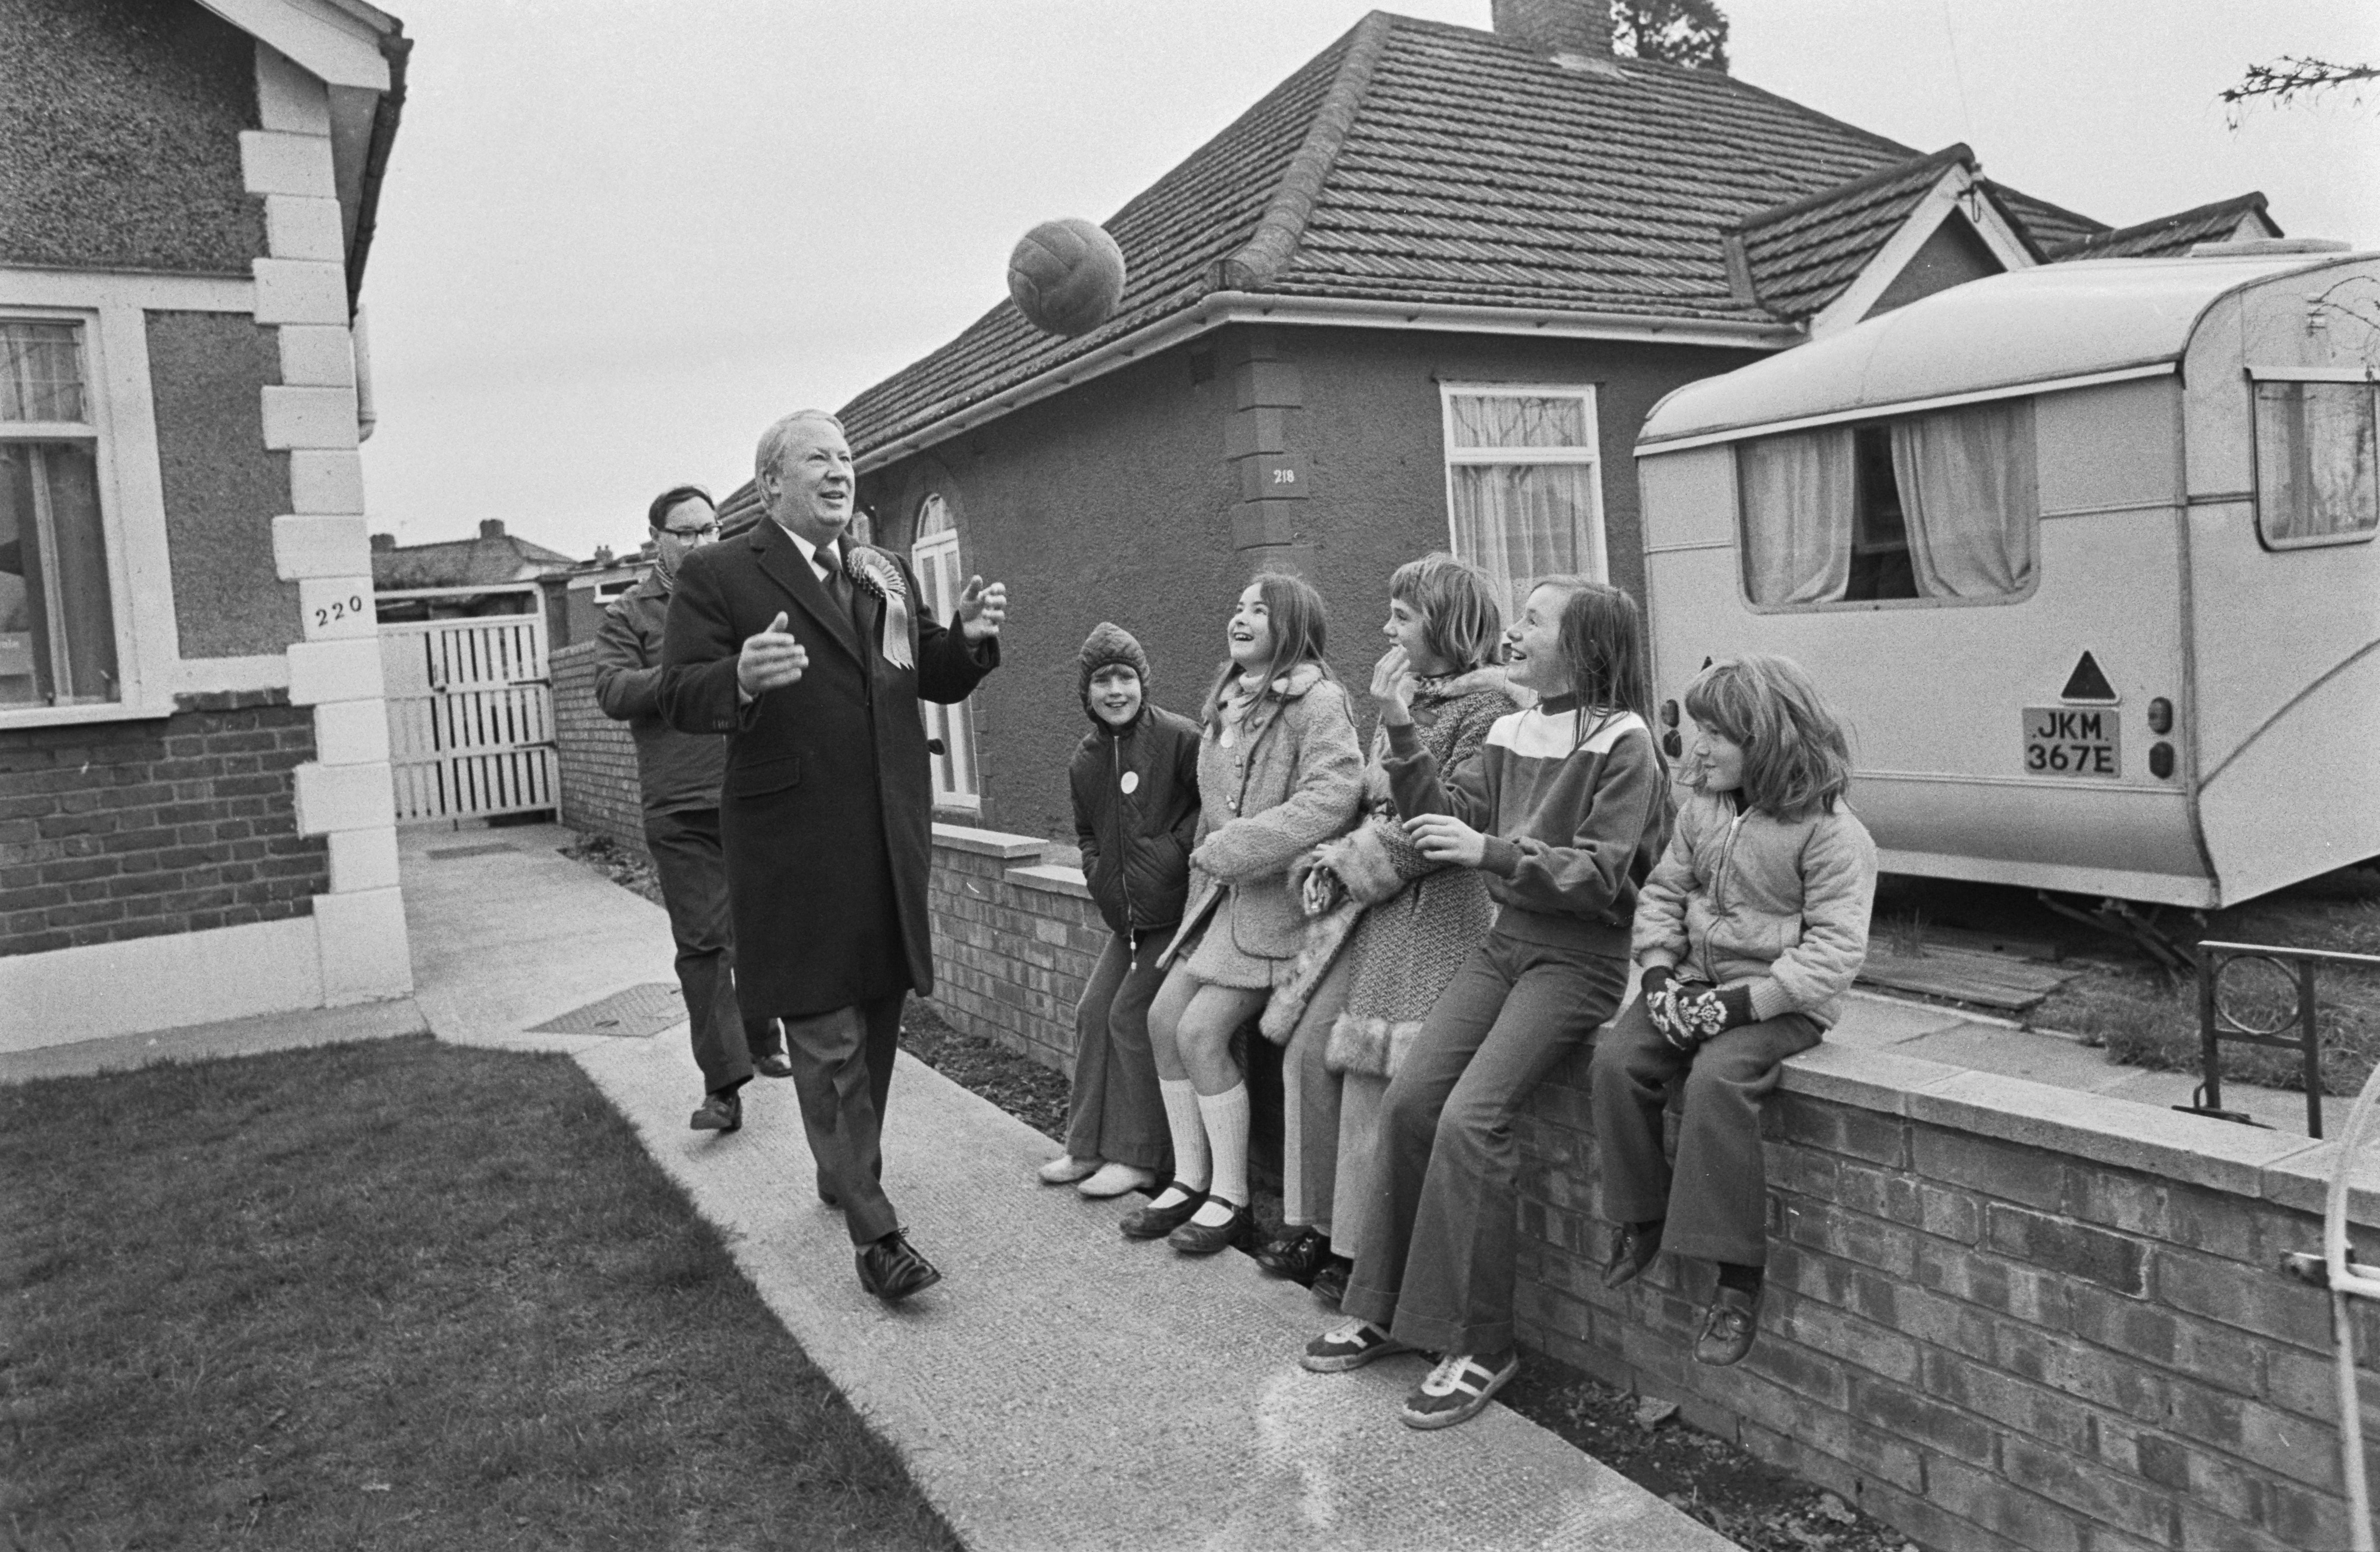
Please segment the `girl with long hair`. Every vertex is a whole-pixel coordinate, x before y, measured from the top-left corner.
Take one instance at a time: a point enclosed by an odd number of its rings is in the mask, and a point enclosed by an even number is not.
[[[1627,983],[1629,928],[1638,891],[1667,838],[1667,774],[1649,727],[1650,685],[1641,613],[1627,593],[1583,577],[1556,577],[1536,584],[1506,636],[1508,674],[1514,685],[1538,692],[1537,705],[1497,721],[1478,759],[1443,776],[1409,721],[1410,684],[1384,664],[1372,685],[1391,741],[1386,770],[1408,833],[1430,860],[1477,870],[1500,908],[1494,928],[1437,1000],[1387,1093],[1372,1172],[1359,1206],[1362,1248],[1341,1307],[1353,1319],[1308,1343],[1303,1364],[1320,1373],[1353,1369],[1394,1351],[1424,1350],[1442,1356],[1401,1413],[1408,1426],[1441,1429],[1473,1417],[1519,1369],[1512,1313],[1518,1151],[1512,1122],[1537,1083],[1615,1012]]]
[[[1349,827],[1360,792],[1362,756],[1345,695],[1325,662],[1325,611],[1319,593],[1299,577],[1269,572],[1244,588],[1227,625],[1228,656],[1207,697],[1196,764],[1201,809],[1192,856],[1191,906],[1167,954],[1171,966],[1149,1012],[1149,1032],[1173,1157],[1173,1179],[1121,1223],[1127,1238],[1164,1238],[1184,1254],[1208,1255],[1252,1238],[1247,1168],[1249,1098],[1244,1073],[1231,1052],[1233,1034],[1261,1011],[1276,981],[1294,963],[1303,919],[1288,887],[1288,869],[1302,853]]]
[[[1717,1279],[1694,1352],[1705,1364],[1733,1364],[1747,1353],[1755,1337],[1767,1244],[1760,1108],[1787,1058],[1819,1043],[1864,961],[1877,870],[1874,842],[1842,801],[1852,766],[1846,732],[1805,672],[1784,657],[1747,656],[1706,667],[1682,697],[1696,735],[1687,777],[1693,788],[1665,855],[1643,891],[1633,938],[1644,991],[1594,1052],[1592,1097],[1606,1215],[1613,1223],[1603,1283],[1612,1290],[1630,1284],[1662,1250],[1717,1264]],[[1663,1113],[1672,1085],[1685,1089],[1674,1170],[1663,1154]]]
[[[1283,1234],[1256,1254],[1260,1268],[1309,1285],[1322,1303],[1336,1309],[1360,1244],[1357,1217],[1348,1211],[1368,1174],[1381,1098],[1437,998],[1488,928],[1494,912],[1480,873],[1428,860],[1404,831],[1388,782],[1389,730],[1377,731],[1364,776],[1365,823],[1307,854],[1291,873],[1309,918],[1295,976],[1275,990],[1261,1025],[1268,1037],[1289,1041],[1283,1062]],[[1503,620],[1488,578],[1478,567],[1439,552],[1399,566],[1390,580],[1384,668],[1411,676],[1410,716],[1416,736],[1442,771],[1459,770],[1476,758],[1495,720],[1517,709],[1500,663]]]

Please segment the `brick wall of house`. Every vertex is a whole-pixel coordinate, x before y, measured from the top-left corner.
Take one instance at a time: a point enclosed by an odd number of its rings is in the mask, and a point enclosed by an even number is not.
[[[41,953],[62,948],[305,915],[329,883],[327,841],[298,834],[292,771],[316,756],[312,712],[278,690],[178,697],[176,713],[164,719],[21,729],[0,734],[0,955]]]
[[[587,643],[555,649],[549,656],[556,730],[562,823],[576,829],[602,834],[624,845],[641,851],[644,845],[636,749],[628,726],[603,714],[593,695],[593,644]]]
[[[1600,1288],[1604,1236],[1584,1056],[1554,1073],[1524,1113],[1520,1307],[1524,1343],[1635,1392],[1678,1401],[1686,1419],[1856,1503],[1939,1552],[2109,1552],[2147,1547],[2301,1548],[2348,1546],[2326,1296],[2277,1269],[2287,1253],[2319,1250],[2321,1197],[2338,1147],[1876,1051],[1825,1046],[1791,1062],[1766,1114],[1773,1245],[1760,1342],[1739,1368],[1706,1369],[1691,1356],[1710,1274],[1666,1261],[1618,1294]],[[1039,865],[1041,842],[938,825],[932,888],[939,1006],[953,1024],[1066,1068],[1074,1004],[1105,934],[1075,872]],[[2364,1428],[2380,1441],[2380,1377],[2366,1356]],[[2380,1312],[2359,1310],[2361,1352],[2380,1354]],[[2352,1220],[2380,1225],[2380,1191],[2357,1191]],[[2357,1258],[2380,1262],[2380,1243],[2363,1243]]]

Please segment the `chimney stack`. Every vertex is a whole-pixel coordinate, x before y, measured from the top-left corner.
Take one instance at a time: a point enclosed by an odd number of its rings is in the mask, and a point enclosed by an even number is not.
[[[373,552],[392,552],[397,548],[396,537],[392,533],[375,533],[369,536],[370,547]]]
[[[1609,59],[1613,54],[1613,26],[1609,0],[1492,0],[1492,29],[1498,36],[1543,55],[1574,55],[1593,59]]]
[[[479,526],[480,538],[484,539],[501,539],[505,537],[505,527],[502,519],[481,519]]]

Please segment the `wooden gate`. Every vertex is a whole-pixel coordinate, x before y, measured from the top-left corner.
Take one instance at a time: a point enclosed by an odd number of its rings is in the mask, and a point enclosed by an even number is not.
[[[380,624],[396,816],[401,823],[527,812],[556,806],[557,762],[545,622],[540,610],[528,613]]]

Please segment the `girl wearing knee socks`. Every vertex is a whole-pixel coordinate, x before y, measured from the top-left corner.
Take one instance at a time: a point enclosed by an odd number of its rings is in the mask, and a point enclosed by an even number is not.
[[[1633,1280],[1662,1249],[1717,1264],[1716,1286],[1694,1352],[1703,1364],[1733,1364],[1747,1353],[1755,1335],[1766,1255],[1766,1182],[1757,1118],[1785,1059],[1819,1042],[1864,960],[1877,868],[1872,839],[1842,802],[1852,769],[1846,734],[1803,669],[1783,657],[1752,656],[1706,667],[1688,686],[1683,704],[1697,734],[1688,777],[1694,788],[1667,852],[1644,890],[1633,937],[1644,990],[1593,1055],[1592,1097],[1606,1216],[1614,1222],[1603,1283],[1615,1290]],[[1685,1089],[1674,1170],[1663,1155],[1663,1114],[1671,1086],[1682,1081]]]
[[[1320,1372],[1350,1369],[1402,1348],[1435,1352],[1442,1358],[1404,1405],[1402,1420],[1417,1428],[1447,1427],[1475,1415],[1518,1370],[1512,1314],[1518,1150],[1512,1123],[1536,1085],[1616,1010],[1626,981],[1629,924],[1638,891],[1667,838],[1668,776],[1647,725],[1650,693],[1641,615],[1628,594],[1581,577],[1539,583],[1506,636],[1510,680],[1541,695],[1537,706],[1496,721],[1479,760],[1442,777],[1399,708],[1395,685],[1385,686],[1390,784],[1409,833],[1431,859],[1477,869],[1500,909],[1494,928],[1436,1001],[1386,1094],[1371,1175],[1360,1204],[1362,1249],[1341,1308],[1354,1319],[1308,1344],[1304,1364]]]
[[[1493,908],[1479,873],[1429,861],[1405,833],[1388,784],[1389,733],[1378,730],[1364,777],[1365,823],[1303,857],[1292,876],[1311,915],[1294,976],[1276,990],[1261,1024],[1269,1037],[1288,1040],[1283,1061],[1283,1234],[1255,1255],[1260,1268],[1308,1284],[1324,1305],[1336,1309],[1360,1244],[1357,1217],[1339,1209],[1360,1193],[1374,1148],[1380,1099],[1430,1008],[1492,921]],[[1437,553],[1405,564],[1391,576],[1385,634],[1392,643],[1375,672],[1375,685],[1409,684],[1410,721],[1440,771],[1451,773],[1476,758],[1495,721],[1517,709],[1500,665],[1502,614],[1486,574],[1451,554]]]
[[[1362,756],[1344,693],[1326,666],[1323,600],[1312,587],[1295,576],[1266,573],[1243,590],[1227,626],[1228,655],[1207,700],[1196,770],[1202,810],[1192,856],[1192,907],[1169,953],[1172,966],[1149,1012],[1149,1030],[1174,1159],[1173,1179],[1147,1205],[1123,1219],[1123,1233],[1136,1240],[1164,1237],[1184,1254],[1207,1255],[1252,1237],[1247,1175],[1248,1090],[1232,1050],[1232,1035],[1263,1008],[1276,978],[1294,962],[1303,919],[1287,886],[1287,870],[1302,853],[1348,828],[1360,793]]]

